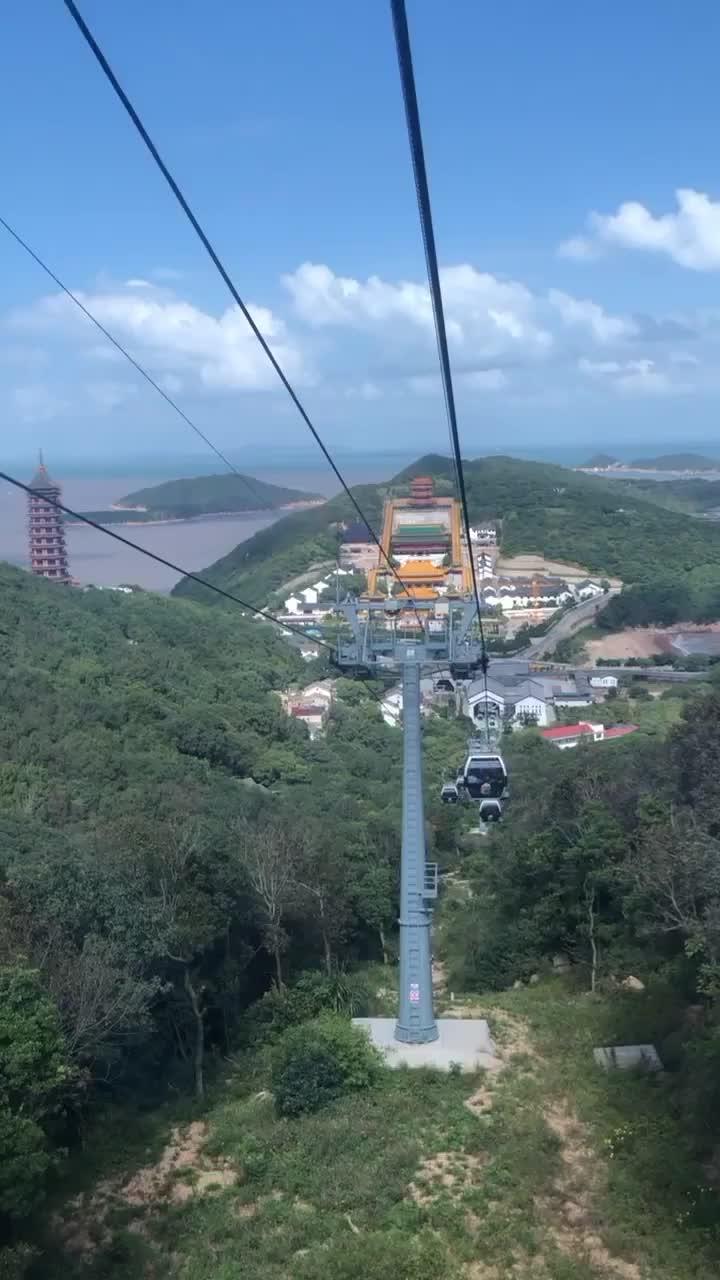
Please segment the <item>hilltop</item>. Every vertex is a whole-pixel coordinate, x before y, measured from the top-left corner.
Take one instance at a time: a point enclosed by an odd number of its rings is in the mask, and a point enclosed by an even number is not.
[[[599,452],[575,469],[581,471],[603,471],[620,472],[629,470],[660,471],[720,472],[720,460],[689,452],[638,458],[628,462],[623,462],[613,456]]]
[[[716,472],[720,471],[720,460],[693,453],[677,453],[648,458],[635,459],[626,466],[630,469],[653,471],[657,470],[678,471],[709,471]]]
[[[240,474],[220,474],[172,480],[138,490],[119,499],[116,505],[108,510],[88,512],[84,514],[103,523],[141,523],[190,519],[208,515],[273,510],[323,501],[320,495],[264,482],[253,477]]]
[[[596,453],[588,460],[581,464],[577,469],[580,470],[604,470],[616,467],[620,464],[618,459],[610,455],[603,453]]]
[[[642,494],[618,489],[617,481],[581,473],[555,465],[493,456],[464,463],[471,522],[489,518],[499,524],[504,555],[542,553],[547,559],[584,564],[593,573],[617,576],[627,583],[678,585],[703,592],[710,585],[720,588],[720,528],[659,507]],[[343,494],[317,509],[291,514],[251,538],[203,572],[215,584],[237,592],[251,603],[266,602],[289,578],[335,556],[337,550],[338,522],[355,518],[350,502]],[[426,455],[382,485],[365,485],[352,491],[375,530],[379,528],[383,499],[390,492],[404,493],[413,475],[433,475],[437,494],[454,492],[452,461],[440,455]],[[210,600],[211,596],[200,587],[183,579],[174,593]]]

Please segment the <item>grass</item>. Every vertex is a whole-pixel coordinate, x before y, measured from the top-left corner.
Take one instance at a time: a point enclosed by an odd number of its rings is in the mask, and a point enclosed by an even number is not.
[[[442,1076],[429,1071],[388,1071],[375,1091],[342,1099],[321,1113],[294,1121],[276,1117],[271,1100],[241,1065],[228,1071],[206,1107],[208,1161],[232,1162],[239,1175],[234,1185],[191,1195],[180,1204],[164,1194],[145,1206],[127,1206],[118,1192],[122,1173],[156,1160],[173,1125],[188,1124],[192,1111],[166,1109],[119,1129],[115,1120],[101,1131],[69,1169],[52,1209],[67,1217],[78,1211],[61,1203],[101,1179],[116,1178],[103,1244],[83,1260],[61,1255],[45,1225],[45,1257],[32,1272],[33,1280],[129,1280],[140,1275],[168,1276],[171,1280],[438,1280],[525,1280],[595,1280],[607,1276],[645,1280],[715,1280],[720,1270],[717,1196],[705,1184],[679,1120],[671,1076],[666,1079],[603,1073],[592,1062],[594,1044],[627,1041],[631,1026],[644,1038],[652,1012],[644,997],[590,998],[552,982],[481,1000],[508,1065],[494,1077]],[[569,1204],[582,1221],[569,1228]],[[196,1175],[191,1169],[182,1174],[189,1185]],[[474,1111],[465,1104],[475,1094]]]
[[[631,710],[632,722],[638,725],[643,731],[663,736],[681,719],[685,706],[683,699],[679,697],[640,699],[627,698]]]

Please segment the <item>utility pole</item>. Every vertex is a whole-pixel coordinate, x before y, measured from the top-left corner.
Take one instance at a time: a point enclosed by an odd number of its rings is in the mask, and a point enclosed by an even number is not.
[[[469,635],[477,611],[473,600],[415,601],[411,610],[404,601],[347,601],[340,607],[352,632],[352,641],[338,644],[337,663],[356,676],[378,675],[400,670],[403,701],[403,769],[399,971],[400,983],[399,1007],[394,1036],[397,1042],[423,1044],[439,1038],[433,1010],[431,936],[432,904],[437,897],[438,866],[426,861],[425,820],[423,794],[420,684],[422,672],[448,668],[456,676],[469,677],[480,663],[480,644]]]

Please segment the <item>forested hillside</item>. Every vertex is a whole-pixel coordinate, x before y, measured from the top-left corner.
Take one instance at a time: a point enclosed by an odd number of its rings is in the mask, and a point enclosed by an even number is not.
[[[554,465],[493,456],[468,462],[464,465],[471,521],[487,518],[500,521],[504,554],[543,553],[549,558],[581,563],[593,572],[617,575],[628,584],[661,585],[672,596],[675,592],[692,616],[720,616],[720,527],[662,509],[625,485],[621,492],[616,481],[582,474]],[[204,572],[215,583],[238,593],[252,603],[266,602],[276,589],[311,565],[335,556],[337,545],[337,521],[354,517],[349,500],[342,496],[317,509],[290,515],[247,541]],[[413,476],[429,474],[435,478],[437,493],[453,493],[453,469],[449,459],[429,454],[381,486],[364,486],[353,491],[375,530],[379,529],[383,499],[388,491],[403,492]],[[211,593],[185,580],[174,589],[177,594],[212,600]],[[658,602],[656,621],[663,621],[664,602]]]
[[[720,489],[716,480],[697,476],[660,481],[645,479],[635,479],[614,480],[619,492],[625,492],[671,510],[694,514],[700,514],[720,508]]]
[[[474,1258],[487,1256],[506,1275],[515,1255],[518,1202],[524,1204],[525,1242],[562,1267],[538,1192],[551,1195],[555,1148],[544,1122],[544,1088],[569,1087],[567,1043],[579,1092],[588,1089],[634,1197],[634,1219],[622,1184],[612,1204],[609,1238],[632,1250],[633,1230],[652,1200],[655,1275],[662,1280],[708,1280],[718,1262],[713,1162],[720,1129],[720,1040],[714,1002],[720,985],[720,693],[705,686],[669,737],[640,733],[627,741],[559,753],[530,729],[505,744],[513,784],[506,822],[482,841],[469,835],[470,810],[440,806],[437,785],[462,759],[467,723],[439,716],[425,723],[427,831],[446,878],[434,946],[454,989],[470,999],[553,971],[553,956],[569,969],[566,987],[537,991],[536,1024],[545,1027],[547,1075],[531,1084],[527,1064],[500,1081],[495,1125],[469,1104],[485,1094],[483,1081],[382,1072],[347,1020],[348,1012],[392,1012],[399,839],[401,733],[383,725],[371,687],[341,679],[327,736],[314,742],[282,711],[273,690],[308,677],[308,668],[272,629],[232,611],[155,597],[59,588],[4,565],[0,570],[0,1213],[2,1279],[56,1280],[65,1275],[126,1280],[148,1269],[180,1279],[254,1267],[259,1280],[278,1280],[291,1253],[303,1280],[334,1273],[350,1280],[465,1280]],[[589,1048],[604,1034],[655,1041],[669,1070],[659,1100],[644,1081],[608,1088],[593,1067]],[[425,1199],[416,1172],[449,1151],[464,1169],[466,1199]],[[66,1189],[62,1210],[32,1217],[70,1152],[90,1199]],[[178,1167],[162,1162],[191,1116],[197,1139]],[[630,1012],[614,994],[628,971],[649,988]],[[143,1190],[116,1167],[127,1129]],[[635,1129],[618,1128],[623,1102],[632,1107]],[[502,1045],[507,1025],[490,1009]],[[145,1168],[159,1132],[158,1164]]]
[[[252,604],[264,603],[286,582],[309,569],[312,565],[335,559],[338,548],[338,527],[343,522],[349,523],[358,516],[345,494],[334,498],[322,506],[291,514],[239,545],[227,555],[202,572],[214,584],[235,592]],[[388,487],[363,484],[352,489],[356,500],[374,529],[379,528],[383,500]],[[174,589],[173,594],[198,599],[210,605],[220,598],[185,578]]]
[[[331,974],[351,957],[381,956],[392,945],[398,863],[400,733],[385,726],[369,690],[344,681],[326,738],[311,743],[303,726],[286,716],[273,692],[308,676],[308,668],[275,630],[231,612],[146,595],[62,589],[7,566],[0,566],[0,1132],[0,1228],[11,1234],[36,1201],[61,1149],[75,1143],[82,1113],[107,1097],[163,1098],[169,1086],[202,1092],[205,1060],[239,1042],[244,1009],[274,981],[283,982],[309,964]],[[452,849],[448,814],[438,812],[437,841]]]

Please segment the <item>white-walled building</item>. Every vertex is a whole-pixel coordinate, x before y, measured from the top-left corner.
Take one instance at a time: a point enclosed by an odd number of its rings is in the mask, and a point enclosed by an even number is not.
[[[513,721],[520,724],[530,719],[541,725],[547,725],[552,719],[550,705],[544,693],[542,682],[525,678],[501,681],[488,677],[486,692],[484,680],[477,680],[470,683],[466,691],[466,712],[476,724],[485,724],[487,707],[487,723],[491,729],[501,729],[503,725]]]
[[[591,687],[601,689],[617,689],[619,684],[618,676],[610,674],[604,674],[589,677],[589,683]]]
[[[475,528],[470,527],[470,537],[472,542],[489,545],[495,545],[497,541],[497,531],[495,525],[488,523],[484,523]]]
[[[590,579],[585,579],[578,582],[574,585],[574,595],[579,600],[584,600],[593,598],[604,594],[604,589],[598,580]]]

